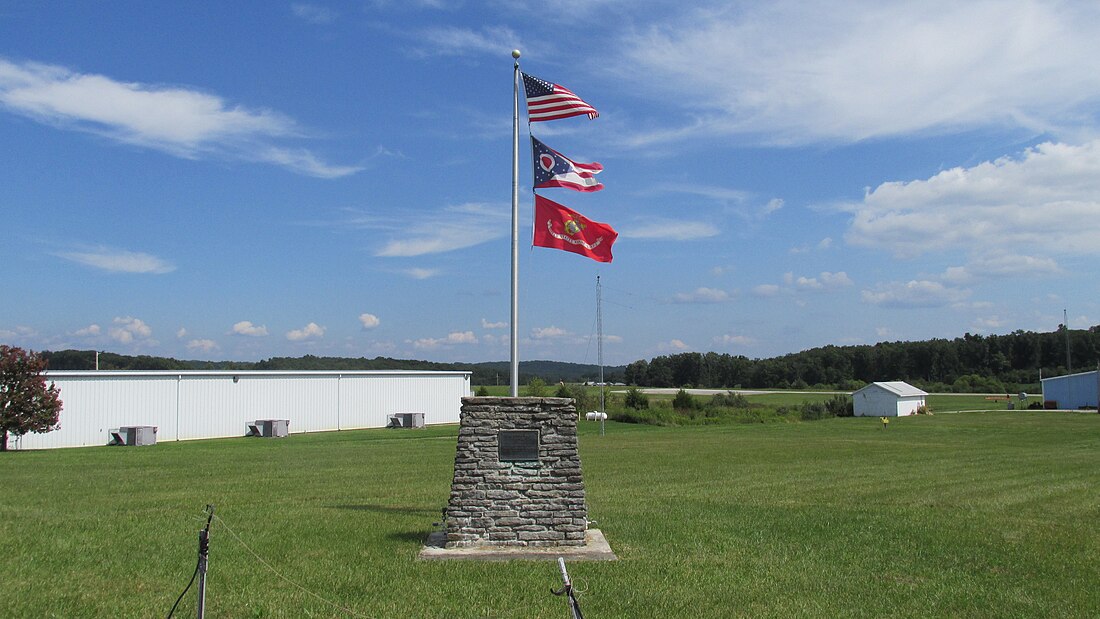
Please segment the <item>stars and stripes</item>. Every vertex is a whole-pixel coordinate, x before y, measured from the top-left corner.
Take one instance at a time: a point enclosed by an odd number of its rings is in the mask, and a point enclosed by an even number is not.
[[[546,145],[535,137],[531,135],[534,164],[534,188],[540,188],[561,187],[586,192],[602,190],[604,186],[594,176],[604,169],[600,163],[577,163]]]
[[[529,122],[548,121],[582,115],[587,115],[591,120],[599,116],[598,111],[589,104],[578,97],[568,89],[527,74],[522,73],[527,104]]]

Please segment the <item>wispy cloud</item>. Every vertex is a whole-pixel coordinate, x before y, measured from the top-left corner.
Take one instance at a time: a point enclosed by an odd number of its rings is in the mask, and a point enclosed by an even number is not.
[[[505,207],[483,203],[467,203],[460,205],[447,207],[433,214],[425,214],[417,219],[417,223],[395,226],[393,221],[381,221],[368,218],[358,222],[361,227],[394,230],[390,235],[391,239],[375,252],[376,257],[410,257],[428,254],[441,253],[467,248],[499,238],[507,234],[507,228],[498,224],[510,217],[510,211]]]
[[[144,253],[100,247],[92,250],[80,251],[58,252],[57,256],[65,259],[108,272],[146,274],[164,274],[174,271],[176,267],[167,261],[152,255]]]
[[[566,337],[570,335],[567,330],[552,325],[547,327],[536,327],[531,330],[531,335],[532,339],[549,339]]]
[[[302,3],[295,3],[290,6],[292,11],[295,16],[309,23],[320,25],[332,23],[336,20],[338,13],[330,8],[314,4]]]
[[[755,134],[764,142],[856,141],[876,137],[988,127],[1012,127],[1034,132],[1072,130],[1074,124],[1092,123],[1089,107],[1100,98],[1100,75],[1086,59],[1100,57],[1100,8],[1094,3],[969,1],[965,2],[880,3],[857,0],[818,4],[786,1],[685,10],[680,17],[625,36],[625,67],[630,67],[629,81],[645,75],[648,97],[656,87],[696,115],[680,129],[664,129],[664,140],[728,133]]]
[[[409,48],[408,53],[418,57],[445,56],[456,56],[463,57],[493,54],[502,55],[513,49],[524,48],[519,36],[508,27],[484,27],[480,29],[473,29],[448,26],[421,29],[417,34],[415,47]]]
[[[671,240],[676,241],[686,241],[715,236],[719,234],[719,229],[709,223],[678,220],[655,220],[651,218],[645,223],[641,224],[624,226],[620,236],[624,238]]]
[[[671,300],[675,303],[689,304],[708,303],[721,303],[730,300],[730,295],[725,290],[703,287],[699,287],[693,291],[676,293]]]
[[[864,302],[875,305],[890,308],[926,308],[947,306],[961,302],[971,294],[969,290],[945,286],[939,282],[924,280],[912,280],[908,282],[891,282],[879,285],[875,289],[862,291],[861,297]]]
[[[78,73],[64,67],[31,62],[17,63],[0,58],[0,105],[9,111],[58,127],[94,133],[122,142],[160,150],[180,157],[193,158],[210,155],[275,164],[302,174],[326,178],[348,175],[359,170],[358,166],[333,166],[325,163],[308,150],[281,145],[283,141],[306,137],[304,131],[290,118],[275,111],[228,104],[220,97],[193,89],[119,81],[103,75]]]

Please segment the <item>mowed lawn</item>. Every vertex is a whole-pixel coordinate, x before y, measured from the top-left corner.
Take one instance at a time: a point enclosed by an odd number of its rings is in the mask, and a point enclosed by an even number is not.
[[[618,562],[569,564],[587,617],[1100,617],[1100,414],[1003,411],[895,419],[885,431],[877,419],[845,418],[813,422],[671,428],[609,423],[604,437],[595,423],[582,422],[581,446],[590,512],[620,557]],[[284,439],[232,439],[160,444],[141,448],[91,448],[0,454],[0,617],[164,617],[194,571],[204,504],[213,503],[218,517],[211,531],[207,617],[569,617],[566,602],[548,592],[561,584],[553,562],[419,562],[415,556],[448,498],[457,427],[416,430],[376,430],[299,435]],[[195,616],[194,587],[175,616]]]

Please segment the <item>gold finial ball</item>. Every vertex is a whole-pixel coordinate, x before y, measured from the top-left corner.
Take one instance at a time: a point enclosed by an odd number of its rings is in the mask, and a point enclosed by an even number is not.
[[[519,59],[521,55],[521,51],[517,49],[513,49],[511,53],[513,58],[515,59]]]

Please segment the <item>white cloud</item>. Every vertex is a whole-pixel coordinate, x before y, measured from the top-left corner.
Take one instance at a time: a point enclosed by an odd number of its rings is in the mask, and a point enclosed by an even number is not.
[[[364,329],[371,329],[379,326],[380,322],[379,318],[373,314],[367,313],[362,313],[359,317],[359,321],[360,321]]]
[[[1088,59],[1100,57],[1100,11],[1095,3],[978,0],[960,3],[944,0],[913,3],[887,3],[859,0],[815,4],[788,0],[685,10],[680,17],[626,36],[624,67],[630,67],[629,81],[645,75],[647,95],[660,88],[697,115],[681,128],[664,128],[638,140],[664,140],[726,132],[758,135],[763,142],[856,141],[876,137],[986,127],[1021,127],[1030,132],[1057,131],[1075,123],[1092,124],[1090,108],[1100,93],[1100,75]]]
[[[906,283],[892,282],[880,285],[874,290],[863,290],[861,296],[863,301],[875,305],[892,308],[916,308],[939,307],[961,302],[970,294],[969,290],[947,287],[939,282],[924,280],[913,280]]]
[[[974,321],[974,325],[977,330],[986,331],[999,329],[1011,323],[1009,321],[996,315],[982,318],[978,318]]]
[[[569,335],[569,332],[564,329],[554,326],[547,327],[543,327],[533,328],[531,332],[531,337],[534,339],[540,339],[559,338]]]
[[[290,341],[303,341],[313,339],[318,339],[323,337],[325,332],[325,328],[318,325],[315,323],[311,322],[301,329],[290,330],[286,334],[286,339]]]
[[[770,284],[761,284],[752,288],[752,293],[754,296],[767,298],[768,297],[773,297],[779,294],[782,291],[778,285]]]
[[[508,235],[509,228],[500,224],[510,219],[510,207],[480,203],[467,203],[461,205],[448,207],[434,214],[420,213],[413,224],[403,220],[399,222],[384,222],[368,219],[359,220],[358,225],[368,228],[394,230],[390,235],[396,237],[387,242],[374,255],[384,257],[409,257],[427,254],[447,252],[470,247]]]
[[[485,27],[479,30],[447,26],[426,28],[420,31],[417,36],[417,46],[408,51],[416,57],[499,55],[513,49],[525,49],[516,33],[507,27]]]
[[[626,238],[653,239],[684,241],[717,236],[720,232],[716,227],[708,223],[677,220],[658,220],[648,219],[646,224],[625,227],[619,236]]]
[[[853,285],[853,281],[849,277],[846,272],[841,271],[835,273],[825,272],[821,272],[819,276],[824,287],[831,289],[841,288]]]
[[[241,321],[234,324],[231,331],[232,334],[255,337],[268,336],[268,331],[265,325],[255,325],[249,321]]]
[[[208,339],[192,339],[186,344],[186,348],[189,350],[207,353],[220,349],[219,348],[218,344],[212,340]]]
[[[505,321],[497,322],[490,322],[484,318],[481,318],[481,324],[482,328],[487,329],[503,329],[508,327],[509,323]]]
[[[177,330],[176,335],[177,339],[181,339],[185,337],[187,334],[187,329],[182,327]]]
[[[742,335],[722,334],[724,335],[713,337],[716,344],[727,346],[750,346],[756,343],[756,339]]]
[[[664,352],[666,351],[681,352],[691,349],[688,345],[681,340],[677,339],[673,339],[668,342],[658,344],[658,350]]]
[[[142,340],[151,337],[152,331],[150,327],[140,319],[131,317],[117,317],[112,321],[116,325],[108,330],[108,335],[116,341],[122,344],[130,344],[137,340]]]
[[[18,64],[0,58],[0,105],[10,111],[56,126],[99,134],[121,142],[152,148],[187,158],[213,154],[246,160],[273,163],[302,174],[328,178],[350,174],[361,168],[350,166],[328,166],[307,150],[278,146],[275,141],[303,137],[303,132],[292,119],[273,111],[228,104],[218,96],[191,89],[118,81],[103,75],[77,73],[63,67],[30,62]]]
[[[422,338],[412,342],[413,346],[418,349],[433,349],[449,345],[458,345],[475,344],[479,341],[472,331],[465,331],[463,332],[451,332],[444,338]]]
[[[316,24],[328,24],[334,22],[338,14],[332,9],[318,5],[302,3],[295,3],[291,5],[292,12],[295,16],[309,23]]]
[[[94,323],[86,327],[78,330],[73,334],[80,337],[92,337],[97,336],[101,334],[101,328],[98,324],[94,324]]]
[[[829,237],[825,237],[817,244],[817,248],[821,250],[825,250],[831,248],[833,243],[833,239]]]
[[[440,273],[439,269],[415,268],[404,269],[403,272],[414,279],[421,280],[430,278],[436,276]]]
[[[691,292],[674,294],[673,302],[678,303],[719,303],[727,301],[730,297],[728,293],[722,290],[704,287],[700,287]]]
[[[1077,146],[1058,143],[1044,143],[1029,149],[1017,158],[1006,157],[967,168],[951,168],[925,180],[885,183],[868,192],[862,202],[844,206],[855,215],[845,238],[850,244],[883,249],[905,258],[948,249],[966,250],[977,257],[974,264],[986,263],[991,270],[1007,272],[1014,268],[1050,272],[1055,264],[1046,257],[1032,257],[1024,261],[1005,259],[1004,247],[1027,247],[1029,251],[1056,254],[1095,254],[1100,252],[1100,217],[1095,216],[1100,210],[1100,139]],[[1009,264],[996,266],[998,259]]]
[[[17,338],[21,339],[34,337],[38,335],[37,331],[31,327],[23,326],[18,326],[13,329],[0,329],[0,338],[11,340]]]
[[[1014,254],[994,250],[986,255],[978,256],[964,267],[948,267],[941,277],[945,282],[964,283],[980,278],[1035,277],[1060,274],[1062,270],[1054,259]]]
[[[149,254],[101,247],[91,251],[83,251],[61,252],[56,255],[65,259],[109,272],[162,274],[174,271],[176,267],[170,263]]]
[[[784,200],[779,198],[773,198],[767,203],[763,209],[763,215],[769,215],[781,209],[784,205]]]

